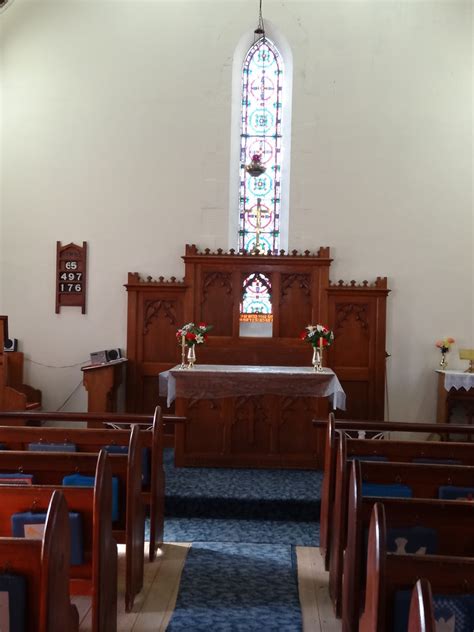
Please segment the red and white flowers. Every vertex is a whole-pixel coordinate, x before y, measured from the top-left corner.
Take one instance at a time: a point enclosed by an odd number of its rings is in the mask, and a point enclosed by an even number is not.
[[[184,325],[179,329],[177,330],[176,335],[178,342],[182,342],[184,336],[185,344],[189,347],[196,345],[202,344],[208,339],[207,333],[212,329],[212,325],[208,325],[205,323],[196,324],[191,322]]]
[[[300,335],[301,340],[311,343],[313,347],[326,346],[330,346],[334,340],[334,333],[325,326],[320,324],[315,325],[307,325]]]

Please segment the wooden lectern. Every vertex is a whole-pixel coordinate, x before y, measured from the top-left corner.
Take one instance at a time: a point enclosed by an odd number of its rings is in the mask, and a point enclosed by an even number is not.
[[[122,380],[122,374],[123,366],[128,360],[123,358],[117,360],[102,364],[93,365],[89,365],[82,367],[83,374],[83,383],[88,393],[88,412],[117,412],[117,392]],[[99,422],[98,427],[103,426]]]

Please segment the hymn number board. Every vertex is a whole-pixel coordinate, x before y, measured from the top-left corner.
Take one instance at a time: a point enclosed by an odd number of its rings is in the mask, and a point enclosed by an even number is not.
[[[59,313],[62,306],[80,306],[84,315],[86,311],[86,274],[87,252],[87,243],[84,241],[82,247],[72,243],[62,247],[60,242],[57,242],[56,290],[56,313]]]

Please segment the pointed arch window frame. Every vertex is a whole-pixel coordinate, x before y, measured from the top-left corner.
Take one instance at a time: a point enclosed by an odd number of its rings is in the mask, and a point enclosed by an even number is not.
[[[262,36],[253,43],[245,57],[242,70],[241,104],[240,164],[239,227],[239,250],[248,252],[277,253],[280,248],[280,224],[281,186],[280,175],[282,155],[281,151],[282,135],[281,125],[283,105],[282,98],[284,79],[284,64],[279,50],[270,38]],[[262,164],[267,169],[259,176],[253,176],[247,173],[246,166],[255,154],[259,156]]]
[[[240,215],[239,198],[240,194],[241,144],[242,74],[244,62],[250,50],[255,43],[253,31],[249,31],[241,37],[235,49],[232,67],[232,97],[230,153],[228,247],[239,250],[239,229]],[[291,136],[293,69],[293,58],[291,49],[287,40],[278,28],[269,21],[265,19],[265,28],[266,36],[274,45],[279,52],[284,64],[285,72],[285,80],[282,87],[282,99],[284,106],[282,110],[281,129],[282,136],[281,153],[282,158],[281,163],[280,180],[281,184],[280,197],[279,229],[280,233],[280,250],[288,251],[289,231],[289,222]]]

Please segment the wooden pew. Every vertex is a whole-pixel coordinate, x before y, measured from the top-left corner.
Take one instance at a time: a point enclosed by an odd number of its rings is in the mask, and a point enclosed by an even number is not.
[[[410,606],[408,626],[408,632],[436,632],[436,627],[434,619],[431,586],[429,582],[422,578],[417,581],[413,589]]]
[[[460,594],[474,594],[474,558],[433,555],[398,555],[387,552],[386,539],[386,529],[384,508],[381,503],[375,503],[369,533],[366,592],[364,609],[359,625],[359,632],[388,632],[392,630],[394,615],[394,599],[397,591],[411,589],[420,577],[430,582],[433,594],[453,595]],[[456,525],[453,525],[453,536],[455,537]]]
[[[70,530],[67,505],[63,495],[56,490],[51,497],[48,510],[45,529],[42,540],[5,537],[0,538],[0,566],[11,572],[24,576],[27,581],[27,632],[57,632],[61,630],[77,632],[79,627],[79,619],[77,609],[70,602],[69,587]]]
[[[112,477],[109,456],[102,450],[97,461],[94,488],[32,485],[18,486],[0,485],[0,537],[11,534],[11,518],[13,514],[27,511],[44,512],[47,508],[53,492],[59,489],[67,503],[68,511],[80,513],[83,527],[83,540],[84,564],[71,566],[70,573],[70,593],[77,595],[90,595],[92,599],[92,632],[115,632],[117,624],[117,584],[109,579],[117,576],[117,546],[112,536]]]
[[[461,556],[474,556],[474,503],[464,501],[398,498],[363,497],[361,462],[352,462],[348,494],[349,498],[348,505],[347,543],[344,554],[344,565],[342,599],[342,632],[353,632],[357,630],[361,597],[365,580],[364,534],[368,531],[373,508],[376,502],[383,502],[385,512],[387,528],[394,528],[422,526],[426,528],[433,528],[437,534],[437,553],[442,555]],[[456,537],[452,538],[454,524],[456,528]]]
[[[330,413],[328,421],[313,420],[313,424],[319,428],[325,428],[325,442],[324,473],[321,498],[320,523],[320,551],[323,556],[326,570],[329,570],[330,548],[330,536],[332,529],[333,508],[335,495],[336,463],[338,440],[339,434],[336,430],[355,432],[387,432],[391,431],[417,433],[435,432],[441,434],[448,434],[448,430],[452,433],[467,434],[470,430],[472,433],[472,427],[462,425],[396,422],[376,422],[344,420],[336,420],[333,413]]]
[[[29,443],[74,443],[78,452],[98,452],[106,445],[122,446],[129,446],[131,430],[127,429],[118,430],[104,427],[96,428],[46,427],[0,426],[0,444],[4,444],[8,450],[26,450]],[[144,430],[140,432],[141,446],[150,450],[150,484],[142,490],[143,503],[150,508],[150,535],[149,558],[151,562],[155,559],[157,547],[162,547],[164,528],[165,486],[165,476],[163,464],[163,450],[164,434],[161,407],[156,407],[154,414],[146,428],[151,426],[151,430]],[[49,421],[62,419],[62,414],[41,413],[42,420],[48,416]],[[84,421],[90,420],[88,413],[81,416]],[[0,412],[0,422],[3,416]]]
[[[116,524],[113,524],[113,536],[117,542],[126,544],[126,580],[125,603],[126,611],[130,611],[135,597],[143,588],[144,558],[144,510],[141,494],[141,449],[138,426],[134,426],[131,435],[128,455],[110,454],[109,459],[113,476],[119,479],[119,494],[120,516]],[[87,453],[55,453],[4,451],[0,452],[0,472],[6,473],[16,471],[34,474],[34,483],[42,485],[62,485],[63,477],[75,472],[90,476],[95,476],[98,455]]]
[[[420,498],[437,498],[439,485],[455,485],[470,487],[474,480],[474,467],[455,465],[416,464],[405,462],[382,462],[360,461],[362,469],[363,482],[369,482],[387,484],[402,484],[409,485],[413,491],[413,497]],[[338,617],[341,613],[342,578],[343,566],[343,552],[346,545],[347,522],[348,482],[351,463],[347,459],[346,448],[347,442],[343,436],[339,442],[336,470],[336,494],[334,502],[333,527],[331,539],[329,591]],[[398,445],[400,451],[406,449],[408,454],[408,442],[393,442],[379,441],[380,446],[391,444],[390,451]],[[459,454],[461,460],[465,448],[469,448],[474,452],[474,446],[470,444],[458,444],[460,448],[450,454]],[[429,442],[422,442],[429,454],[429,446],[434,445]],[[437,444],[443,446],[447,444]],[[448,444],[452,446],[457,444]]]

